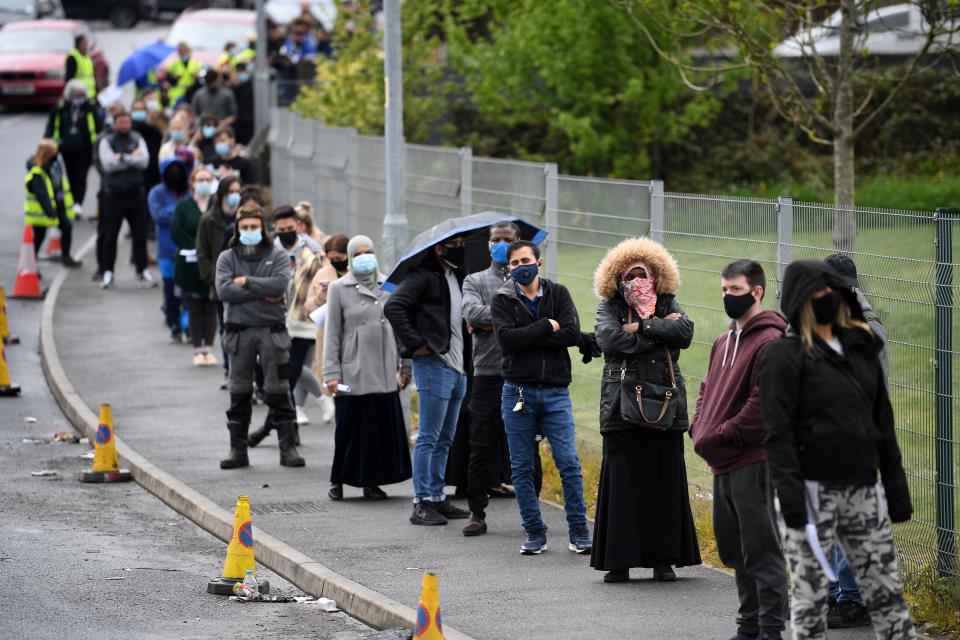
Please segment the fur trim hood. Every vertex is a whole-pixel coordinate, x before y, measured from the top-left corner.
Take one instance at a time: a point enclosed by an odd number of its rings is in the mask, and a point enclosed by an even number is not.
[[[594,290],[602,300],[609,300],[618,294],[617,282],[620,272],[633,263],[642,262],[650,268],[655,278],[655,287],[657,294],[675,294],[681,282],[679,268],[675,259],[662,245],[646,237],[626,239],[608,251],[597,267],[594,277]]]

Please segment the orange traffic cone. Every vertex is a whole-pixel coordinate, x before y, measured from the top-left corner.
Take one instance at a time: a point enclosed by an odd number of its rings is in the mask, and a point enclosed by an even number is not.
[[[0,287],[0,339],[2,339],[3,344],[19,344],[20,340],[19,337],[10,334],[5,301],[6,301],[5,291],[3,287]]]
[[[21,391],[20,386],[11,382],[5,357],[5,353],[2,345],[0,345],[0,396],[8,397],[15,396],[19,396]]]
[[[212,579],[208,582],[208,593],[220,595],[233,595],[233,586],[244,579],[247,570],[251,570],[256,576],[256,564],[254,556],[252,523],[248,496],[242,495],[237,499],[231,536],[228,546],[226,559],[221,577]],[[266,580],[258,580],[258,590],[262,593],[269,593],[269,584]]]
[[[440,606],[437,575],[428,571],[423,577],[421,594],[417,610],[417,621],[412,640],[443,640],[442,621]]]
[[[18,267],[12,298],[27,298],[38,299],[43,298],[45,292],[41,290],[34,251],[32,226],[26,224],[21,247]]]
[[[43,257],[46,259],[59,259],[62,254],[62,242],[60,228],[54,227],[51,231],[49,239],[46,244],[45,252]]]
[[[91,470],[82,472],[80,478],[81,482],[96,483],[119,482],[132,480],[132,473],[128,470],[119,468],[117,456],[111,406],[105,403],[101,405],[98,428],[95,438],[95,445],[93,465]]]

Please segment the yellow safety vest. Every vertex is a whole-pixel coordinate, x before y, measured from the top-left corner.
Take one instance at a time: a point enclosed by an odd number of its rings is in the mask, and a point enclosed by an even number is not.
[[[172,105],[186,93],[187,89],[195,83],[197,77],[202,69],[202,65],[196,60],[192,58],[186,64],[178,57],[168,66],[167,71],[168,77],[176,77],[177,81],[175,85],[171,86],[168,91],[168,96]]]
[[[76,49],[72,49],[67,55],[75,60],[77,68],[75,78],[81,81],[86,85],[88,97],[93,98],[97,92],[96,81],[94,73],[94,66],[90,57],[80,52]]]
[[[226,66],[232,69],[236,66],[237,58],[228,53],[223,53],[218,59],[216,66],[217,69],[220,69]]]
[[[53,132],[53,138],[59,145],[62,141],[61,132],[61,118],[62,108],[66,105],[62,100],[55,116]],[[92,146],[96,144],[97,135],[96,126],[93,114],[89,111],[87,112],[86,121]]]
[[[43,178],[46,185],[49,199],[52,205],[56,207],[56,196],[50,176],[39,166],[32,166],[25,179],[26,197],[24,208],[25,214],[25,225],[48,227],[58,226],[59,222],[58,218],[46,215],[39,201],[30,188],[30,184],[35,175],[39,175]],[[65,173],[62,177],[63,197],[66,214],[69,219],[75,218],[74,203],[68,180]]]
[[[236,57],[234,65],[244,62],[249,64],[254,62],[256,58],[256,53],[255,49],[248,47],[239,53]]]

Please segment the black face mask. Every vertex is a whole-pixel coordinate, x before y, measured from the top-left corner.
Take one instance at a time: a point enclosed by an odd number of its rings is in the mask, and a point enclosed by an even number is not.
[[[839,300],[835,292],[831,292],[817,299],[812,299],[811,304],[815,319],[818,324],[830,324],[834,322],[839,308]]]
[[[725,294],[723,298],[724,308],[726,313],[730,318],[735,320],[740,318],[754,305],[755,301],[753,294],[749,292],[742,295]]]
[[[458,247],[446,247],[442,258],[448,265],[454,268],[460,268],[464,262],[466,250],[464,246],[460,246]]]
[[[296,244],[298,237],[298,232],[294,230],[295,231],[287,231],[279,232],[275,235],[280,239],[282,245],[287,248],[292,248]]]
[[[331,260],[330,262],[333,267],[339,272],[347,270],[348,265],[348,260]]]

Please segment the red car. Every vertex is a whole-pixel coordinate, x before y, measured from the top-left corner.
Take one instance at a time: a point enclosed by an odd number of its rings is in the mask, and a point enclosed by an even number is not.
[[[216,65],[228,42],[235,42],[238,51],[247,47],[247,35],[256,31],[256,12],[247,10],[223,9],[201,9],[184,11],[173,25],[164,41],[175,48],[181,41],[189,44],[193,52],[192,56],[205,66],[212,67]],[[175,51],[160,65],[163,70],[177,57]]]
[[[0,104],[13,105],[52,105],[61,98],[66,82],[65,77],[66,55],[74,46],[75,37],[82,34],[87,36],[91,44],[88,52],[93,62],[98,89],[108,86],[109,69],[101,50],[94,44],[92,33],[84,22],[69,20],[38,20],[7,23],[0,31]]]

